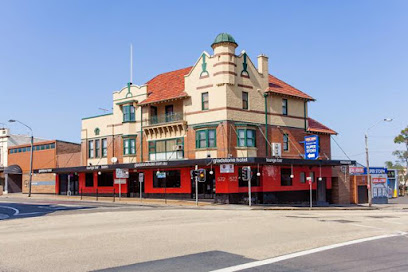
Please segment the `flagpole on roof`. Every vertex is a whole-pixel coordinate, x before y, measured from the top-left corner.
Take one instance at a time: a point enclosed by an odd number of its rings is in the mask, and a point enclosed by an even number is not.
[[[130,47],[130,83],[134,82],[133,81],[132,75],[133,73],[133,46],[131,42]]]

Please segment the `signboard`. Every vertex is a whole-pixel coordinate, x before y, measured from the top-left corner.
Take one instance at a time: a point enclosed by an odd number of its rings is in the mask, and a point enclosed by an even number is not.
[[[221,164],[220,167],[220,173],[234,173],[234,165],[232,164]]]
[[[129,178],[129,170],[127,169],[123,169],[117,168],[116,171],[116,178],[120,179],[124,179]]]
[[[370,174],[372,186],[371,190],[373,199],[373,203],[383,204],[389,202],[387,201],[388,197],[388,193],[387,174],[387,169],[382,167],[373,167],[371,168],[370,169]],[[367,169],[365,167],[364,172],[367,173]]]
[[[365,171],[364,168],[365,167],[361,167],[351,166],[349,168],[349,174],[352,175],[363,175]]]
[[[114,184],[126,184],[126,179],[122,179],[118,178],[120,179],[114,179]]]
[[[304,140],[305,154],[305,159],[314,160],[315,160],[318,158],[319,154],[319,137],[316,135],[312,135],[310,136],[305,136]]]
[[[144,173],[139,173],[139,182],[144,182]]]
[[[309,185],[311,185],[312,181],[312,177],[306,177],[307,182],[308,180]]]
[[[166,178],[166,172],[158,172],[160,171],[156,172],[156,177],[160,179],[161,178]]]

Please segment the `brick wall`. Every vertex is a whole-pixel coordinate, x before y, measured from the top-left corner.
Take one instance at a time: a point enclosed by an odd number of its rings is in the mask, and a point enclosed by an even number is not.
[[[57,164],[56,162],[57,167],[73,167],[81,165],[81,152],[77,152],[75,153],[71,153],[57,154]]]
[[[45,173],[43,174],[34,174],[32,178],[32,187],[31,192],[34,194],[54,194],[55,192],[55,184],[56,176],[52,173]],[[28,193],[29,189],[29,174],[27,173],[22,175],[22,192],[24,193]]]
[[[60,141],[56,141],[56,148],[57,154],[61,154],[72,153],[81,152],[81,145],[79,144],[66,142]]]

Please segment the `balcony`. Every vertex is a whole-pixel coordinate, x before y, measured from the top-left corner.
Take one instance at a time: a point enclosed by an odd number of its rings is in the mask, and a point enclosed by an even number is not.
[[[182,113],[177,112],[175,113],[169,113],[150,117],[149,119],[145,119],[142,123],[144,132],[148,140],[150,139],[167,138],[176,137],[180,137],[184,136],[186,129],[186,122]]]
[[[153,116],[148,119],[143,121],[143,126],[148,126],[159,125],[163,124],[168,123],[183,121],[183,114],[181,113],[176,113],[178,112],[174,113],[169,113],[156,116]]]

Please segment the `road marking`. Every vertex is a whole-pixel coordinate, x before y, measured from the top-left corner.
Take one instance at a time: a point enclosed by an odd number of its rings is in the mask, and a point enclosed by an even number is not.
[[[0,220],[1,220],[9,218],[10,217],[6,214],[0,214]]]
[[[373,229],[384,230],[384,228],[380,228],[372,226],[370,226],[359,224],[352,223],[349,225],[352,225],[360,227],[369,228]]]
[[[21,212],[19,210],[13,207],[5,206],[0,205],[0,208],[5,208],[13,210],[14,212],[13,216],[15,216],[19,214]]]
[[[26,213],[20,213],[19,216],[24,216],[28,215],[41,214],[48,213],[46,212],[30,212]]]
[[[265,265],[271,264],[290,259],[307,255],[324,251],[341,247],[361,243],[381,239],[404,235],[403,232],[399,232],[399,233],[384,235],[377,236],[366,238],[359,239],[341,243],[325,246],[308,250],[293,253],[272,258],[259,261],[256,261],[244,264],[238,265],[216,270],[210,271],[211,272],[231,272],[243,270]]]

